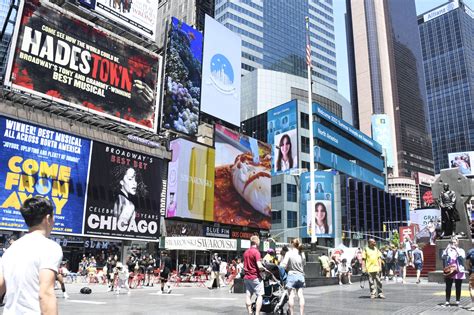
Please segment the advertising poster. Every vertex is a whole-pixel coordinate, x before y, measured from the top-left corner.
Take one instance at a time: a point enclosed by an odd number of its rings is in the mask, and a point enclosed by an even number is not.
[[[166,185],[166,164],[165,160],[99,142],[94,142],[92,150],[89,180],[84,223],[84,234],[92,236],[117,237],[135,239],[155,240],[159,237],[160,211],[162,206],[161,197],[163,189]]]
[[[415,238],[416,230],[415,226],[411,225],[412,226],[400,226],[399,229],[400,242],[404,242],[405,238],[409,237],[408,238],[412,243],[415,242]]]
[[[301,224],[306,225],[306,229],[301,229],[301,237],[311,237],[312,233],[321,238],[330,238],[334,237],[334,188],[333,190],[334,177],[333,173],[321,171],[315,171],[315,197],[314,208],[311,212],[309,208],[310,202],[310,173],[306,172],[301,175],[301,193],[300,200]]]
[[[61,132],[8,118],[0,117],[0,134],[1,140],[0,161],[2,168],[0,175],[0,229],[11,230],[28,230],[19,210],[23,202],[27,199],[34,196],[44,196],[51,200],[54,207],[55,223],[52,233],[67,234],[82,234],[82,223],[91,141]]]
[[[214,176],[215,150],[211,148],[183,139],[176,139],[170,142],[170,149],[172,152],[172,159],[169,163],[166,216],[168,218],[178,217],[209,221],[213,221],[214,215]]]
[[[201,97],[202,63],[203,40],[201,33],[195,29],[173,17],[170,27],[166,53],[165,78],[165,82],[163,108],[163,118],[162,127],[168,129],[188,135],[193,135],[197,134]]]
[[[157,88],[159,83],[161,64],[161,57],[131,43],[117,38],[110,33],[64,11],[60,12],[50,6],[47,2],[33,1],[25,1],[23,11],[18,20],[19,29],[16,45],[12,45],[12,58],[5,84],[30,93],[131,125],[153,131],[157,130]]]
[[[268,129],[267,140],[272,146],[272,175],[283,173],[288,173],[291,169],[298,168],[298,146],[297,123],[297,101],[294,100],[276,107],[268,111],[267,118]]]
[[[271,146],[250,137],[245,136],[217,124],[215,124],[215,145],[216,151],[214,205],[214,222],[225,224],[245,226],[263,229],[270,229],[271,225]]]
[[[206,14],[205,19],[204,44],[202,74],[203,82],[202,86],[201,103],[201,110],[215,117],[231,123],[237,126],[240,126],[240,98],[241,76],[241,47],[242,43],[240,36],[228,29],[223,25],[211,17]]]
[[[172,220],[166,220],[166,236],[169,237],[192,236],[203,236],[203,229],[202,224],[193,222],[176,221]]]
[[[80,3],[105,17],[121,24],[147,37],[152,40],[155,40],[156,32],[156,24],[159,0],[83,0],[79,0]]]
[[[435,235],[435,230],[438,220],[441,220],[441,210],[438,208],[431,207],[429,208],[421,208],[413,210],[410,210],[410,225],[416,233],[415,237],[417,242],[434,243]]]
[[[394,130],[391,123],[390,116],[383,114],[376,114],[371,116],[371,123],[373,140],[381,144],[386,151],[386,161],[387,167],[394,167],[394,153],[392,139],[392,130]]]
[[[474,151],[471,151],[467,152],[448,153],[449,164],[450,168],[457,168],[459,169],[459,173],[466,176],[474,175],[473,169],[472,168],[471,161],[474,161]]]

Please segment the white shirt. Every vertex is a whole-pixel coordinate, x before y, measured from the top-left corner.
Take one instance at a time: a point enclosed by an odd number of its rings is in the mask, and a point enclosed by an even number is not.
[[[55,242],[36,232],[25,235],[11,245],[4,255],[0,267],[0,272],[4,277],[6,286],[6,290],[4,315],[15,314],[41,314],[39,299],[39,271],[42,269],[49,269],[57,273],[63,256],[61,247]]]

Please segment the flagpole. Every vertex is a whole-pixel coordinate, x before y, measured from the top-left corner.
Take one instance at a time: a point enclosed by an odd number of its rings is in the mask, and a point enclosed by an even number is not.
[[[308,104],[309,126],[309,144],[310,150],[309,154],[310,160],[310,197],[309,204],[307,210],[307,217],[309,217],[311,221],[311,243],[317,243],[316,231],[315,208],[314,210],[315,198],[315,188],[314,145],[313,122],[312,99],[312,74],[311,51],[311,47],[309,27],[309,17],[307,16],[305,17],[306,27],[306,58],[308,77]]]

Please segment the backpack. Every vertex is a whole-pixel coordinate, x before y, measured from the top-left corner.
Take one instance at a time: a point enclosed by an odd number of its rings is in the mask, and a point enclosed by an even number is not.
[[[398,262],[403,263],[407,262],[406,261],[406,253],[403,251],[399,251],[398,254]]]
[[[389,250],[387,253],[387,262],[391,263],[391,261],[392,263],[394,259],[394,255],[393,250]]]
[[[80,293],[83,294],[91,294],[92,290],[88,287],[84,287],[80,289]]]

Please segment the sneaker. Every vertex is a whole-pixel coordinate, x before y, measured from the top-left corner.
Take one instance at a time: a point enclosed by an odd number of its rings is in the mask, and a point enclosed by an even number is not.
[[[169,288],[167,292],[165,293],[170,294],[171,294],[172,290],[170,289]]]
[[[448,302],[446,302],[441,306],[446,307],[450,306],[450,302],[446,301]]]
[[[353,283],[349,281],[348,284],[353,284]]]
[[[162,292],[161,290],[156,293],[160,295],[163,294],[163,290]]]
[[[113,290],[113,288],[111,287],[109,287],[107,291],[108,292],[114,291]]]
[[[456,305],[455,303],[456,306],[460,306],[460,301],[456,301]]]
[[[130,295],[131,293],[130,289],[128,292],[127,290],[127,294]]]
[[[377,297],[375,295],[371,295],[370,298],[371,299],[375,299]]]
[[[383,299],[385,299],[385,296],[383,294],[379,294],[378,298]]]
[[[339,282],[339,285],[342,285],[342,282]]]
[[[64,299],[69,299],[69,296],[67,292],[64,292],[63,295]]]

